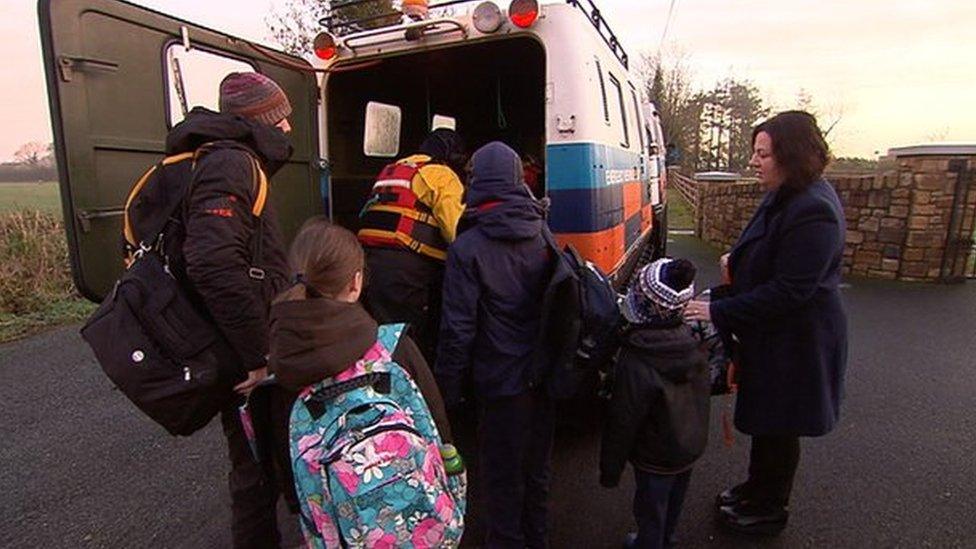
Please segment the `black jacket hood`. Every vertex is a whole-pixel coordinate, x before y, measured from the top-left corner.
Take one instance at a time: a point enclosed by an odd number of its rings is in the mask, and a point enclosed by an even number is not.
[[[232,115],[215,112],[202,107],[196,107],[187,114],[186,118],[171,130],[166,139],[166,154],[171,155],[195,150],[205,143],[220,141],[232,141],[246,147],[257,155],[269,177],[279,170],[286,161],[291,157],[293,150],[285,133],[276,127],[264,124],[236,115]]]

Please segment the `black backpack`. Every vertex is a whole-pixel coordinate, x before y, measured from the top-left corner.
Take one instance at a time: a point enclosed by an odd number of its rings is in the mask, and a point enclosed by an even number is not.
[[[549,395],[558,399],[569,399],[595,394],[599,381],[599,373],[608,363],[616,347],[616,334],[622,320],[617,301],[618,297],[608,277],[594,264],[583,259],[571,244],[561,251],[548,231],[543,233],[553,252],[553,275],[544,299],[543,315],[544,347],[549,353],[548,368],[544,380]]]
[[[182,269],[171,262],[182,261],[182,253],[174,253],[183,243],[181,208],[185,207],[197,154],[187,153],[168,157],[152,168],[134,185],[126,202],[124,236],[127,269],[107,297],[81,330],[106,375],[139,409],[174,435],[189,435],[203,427],[234,397],[233,386],[247,377],[239,366],[239,358],[213,322],[174,274]],[[253,157],[255,183],[262,207],[268,181]],[[254,240],[260,243],[261,235],[256,234]]]

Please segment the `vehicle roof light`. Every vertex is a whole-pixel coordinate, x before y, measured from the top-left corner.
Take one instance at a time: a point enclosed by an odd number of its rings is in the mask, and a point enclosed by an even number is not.
[[[414,20],[422,20],[427,18],[428,14],[428,0],[402,0],[401,7],[402,13]]]
[[[534,24],[538,17],[539,13],[539,5],[537,0],[513,0],[509,8],[509,17],[513,24],[521,28],[528,28]]]
[[[487,34],[496,32],[500,27],[503,21],[503,17],[501,11],[497,5],[490,1],[485,1],[478,5],[473,12],[472,19],[475,27],[479,32]]]
[[[333,36],[327,32],[321,32],[313,39],[313,49],[316,56],[321,59],[327,61],[336,57],[338,53],[338,46]]]

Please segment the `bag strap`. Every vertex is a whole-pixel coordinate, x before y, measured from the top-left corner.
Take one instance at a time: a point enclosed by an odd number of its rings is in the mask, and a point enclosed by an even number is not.
[[[252,213],[257,219],[257,227],[253,236],[252,251],[252,265],[248,271],[249,277],[255,280],[263,280],[266,275],[265,270],[258,266],[263,262],[264,219],[263,215],[268,193],[268,182],[267,177],[256,158],[248,152],[252,167],[252,174],[254,185],[257,189],[257,195],[252,206]]]

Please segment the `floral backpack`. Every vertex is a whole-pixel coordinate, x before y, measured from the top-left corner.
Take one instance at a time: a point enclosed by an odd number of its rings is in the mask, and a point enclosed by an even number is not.
[[[404,329],[403,323],[379,326],[377,342],[350,369],[303,389],[292,410],[289,431],[292,466],[301,510],[302,527],[308,548],[339,547],[457,547],[463,533],[466,481],[464,473],[448,476],[440,453],[441,439],[423,396],[410,376],[391,357]]]

